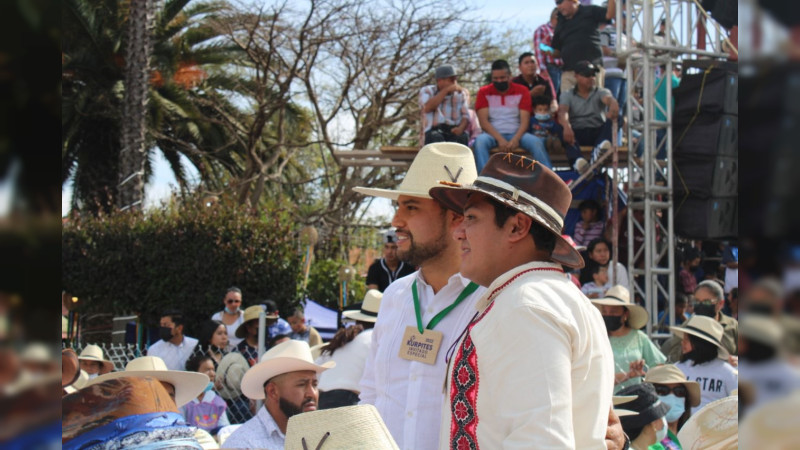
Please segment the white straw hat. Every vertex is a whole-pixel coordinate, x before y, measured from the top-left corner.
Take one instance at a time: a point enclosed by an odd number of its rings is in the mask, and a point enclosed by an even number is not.
[[[458,143],[440,142],[426,145],[420,149],[408,170],[405,177],[396,190],[359,187],[352,188],[354,191],[362,194],[396,200],[401,195],[431,199],[429,192],[431,188],[441,186],[439,181],[464,184],[472,183],[478,176],[472,149]]]
[[[379,309],[383,294],[379,291],[375,289],[371,289],[366,292],[360,311],[352,310],[344,311],[342,314],[349,319],[367,322],[376,322]]]
[[[300,450],[317,448],[321,450],[340,450],[361,449],[378,450],[399,449],[375,407],[371,405],[358,405],[307,412],[292,416],[288,422],[284,449],[289,450]]]
[[[684,334],[689,334],[700,338],[713,344],[718,347],[718,357],[721,359],[728,359],[728,352],[723,346],[721,342],[724,332],[722,325],[713,318],[695,314],[681,326],[676,326],[670,327],[671,331],[678,337],[682,338]]]
[[[591,302],[596,305],[618,306],[622,306],[629,310],[628,326],[634,329],[640,329],[647,324],[648,316],[647,311],[643,307],[631,302],[628,289],[621,285],[614,285],[605,292],[605,297],[598,299],[592,299]]]
[[[83,370],[80,370],[78,378],[70,385],[63,388],[69,394],[76,392],[86,386],[89,380],[88,373]]]
[[[255,365],[246,372],[241,383],[242,391],[248,398],[256,400],[265,398],[264,385],[267,381],[281,374],[299,371],[314,371],[318,373],[333,367],[337,364],[333,361],[329,361],[321,365],[315,365],[308,342],[296,340],[290,340],[277,345],[263,354],[259,363]]]
[[[717,450],[738,449],[738,396],[729,396],[710,403],[700,409],[692,415],[678,432],[678,437],[683,449],[690,450],[713,449]]]
[[[100,362],[102,366],[100,373],[102,375],[110,372],[114,370],[114,364],[109,360],[105,359],[102,348],[94,344],[90,344],[83,349],[78,357],[79,360],[92,361]]]
[[[688,381],[685,374],[676,366],[672,364],[663,364],[649,369],[643,381],[653,384],[683,384],[687,389],[691,406],[698,406],[701,401],[701,391],[698,383],[694,381]]]
[[[209,377],[205,374],[194,372],[169,370],[164,362],[160,357],[150,356],[145,356],[131,360],[126,366],[125,371],[108,373],[88,381],[86,387],[108,380],[123,377],[151,377],[159,381],[171,384],[175,390],[175,406],[180,407],[197,397],[204,391],[209,382]]]

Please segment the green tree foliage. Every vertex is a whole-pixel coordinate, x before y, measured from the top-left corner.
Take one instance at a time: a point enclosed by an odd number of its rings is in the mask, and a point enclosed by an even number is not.
[[[342,283],[339,280],[339,270],[344,265],[344,261],[329,259],[313,260],[309,275],[309,279],[306,291],[306,296],[310,299],[331,309],[338,310],[341,293],[341,287]],[[365,279],[356,276],[353,280],[347,282],[347,298],[345,306],[362,301],[365,293]]]

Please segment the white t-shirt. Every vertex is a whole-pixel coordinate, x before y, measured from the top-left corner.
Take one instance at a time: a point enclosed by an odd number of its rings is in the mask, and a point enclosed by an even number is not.
[[[318,374],[318,390],[327,391],[342,389],[357,392],[361,392],[359,383],[363,375],[367,357],[369,356],[372,338],[372,328],[361,332],[350,342],[335,350],[333,355],[324,352],[314,363],[319,365],[332,360],[336,362],[336,366]]]
[[[714,360],[701,364],[696,365],[690,360],[674,364],[687,375],[687,380],[698,382],[701,392],[701,401],[698,406],[691,409],[693,414],[710,402],[730,396],[733,390],[738,388],[738,371],[726,361],[719,359]]]
[[[232,325],[226,325],[225,324],[229,340],[229,348],[235,348],[243,339],[239,338],[235,336],[236,329],[243,323],[244,319],[244,311],[240,309],[239,312],[239,317]],[[217,311],[211,318],[212,320],[216,320],[224,323],[222,319],[223,311]]]

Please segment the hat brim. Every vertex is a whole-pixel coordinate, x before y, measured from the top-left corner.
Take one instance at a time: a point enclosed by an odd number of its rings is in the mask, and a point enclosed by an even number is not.
[[[210,380],[208,376],[204,374],[196,372],[163,370],[152,370],[148,371],[126,371],[114,372],[99,376],[89,381],[84,388],[100,383],[104,381],[124,377],[150,377],[163,382],[173,385],[175,392],[175,402],[177,407],[181,407],[193,399],[199,396],[206,388]]]
[[[359,321],[375,323],[377,320],[377,316],[371,316],[363,313],[359,310],[349,310],[344,312],[343,310],[342,315],[349,319]]]
[[[645,308],[636,304],[626,303],[616,299],[610,298],[602,298],[600,299],[593,299],[589,300],[595,305],[616,306],[622,306],[629,310],[629,314],[628,325],[632,328],[638,330],[645,326],[648,320],[648,314]]]
[[[369,196],[391,199],[396,201],[400,195],[423,198],[432,199],[431,195],[426,192],[396,190],[375,188],[355,187],[352,190],[358,193]]]
[[[240,339],[245,339],[247,335],[246,325],[250,322],[254,320],[259,320],[257,319],[253,319],[245,321],[238,326],[235,331],[235,336]]]
[[[614,410],[615,414],[619,417],[626,417],[638,415],[638,413],[637,412],[625,409],[619,409],[615,408]]]
[[[654,404],[644,410],[639,412],[634,416],[620,416],[623,423],[623,428],[635,428],[649,424],[656,420],[666,416],[666,414],[670,408],[668,405],[659,400]]]
[[[91,356],[79,356],[78,359],[79,360],[99,362],[101,363],[102,367],[100,374],[103,375],[113,371],[115,368],[113,362],[95,357]]]
[[[554,235],[556,240],[554,249],[550,256],[551,260],[558,263],[571,268],[583,268],[585,264],[583,259],[579,252],[562,237],[562,229],[557,230],[551,227],[545,219],[545,215],[534,206],[526,204],[524,205],[502,196],[498,193],[480,188],[472,185],[458,187],[452,186],[440,186],[431,188],[429,192],[431,197],[439,201],[446,207],[462,215],[470,193],[477,193],[483,194],[500,203],[527,215]]]
[[[249,398],[255,400],[260,400],[265,398],[264,387],[264,383],[276,376],[291,372],[302,371],[314,371],[318,373],[336,366],[335,361],[329,361],[319,365],[296,358],[286,357],[278,357],[260,362],[248,370],[243,377],[241,386],[243,394]]]
[[[685,333],[689,334],[702,339],[715,345],[718,349],[718,358],[720,359],[727,360],[729,356],[729,352],[725,349],[721,342],[718,341],[701,333],[694,330],[685,328],[678,326],[673,326],[669,328],[677,337],[682,338]]]

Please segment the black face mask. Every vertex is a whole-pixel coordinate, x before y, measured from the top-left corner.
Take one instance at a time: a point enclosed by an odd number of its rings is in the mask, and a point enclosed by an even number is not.
[[[493,85],[497,91],[502,92],[506,91],[509,87],[509,83],[507,81],[505,82],[493,82]]]
[[[166,327],[160,327],[159,332],[159,334],[160,338],[164,341],[169,341],[172,337],[172,328]]]
[[[750,313],[758,315],[773,315],[773,308],[771,305],[764,303],[756,303],[748,306],[746,310]]]
[[[694,313],[697,315],[709,317],[716,318],[717,313],[715,305],[710,303],[697,303],[694,307]]]
[[[603,319],[606,327],[609,332],[612,332],[620,329],[623,324],[622,321],[622,316],[605,316],[604,314]]]

